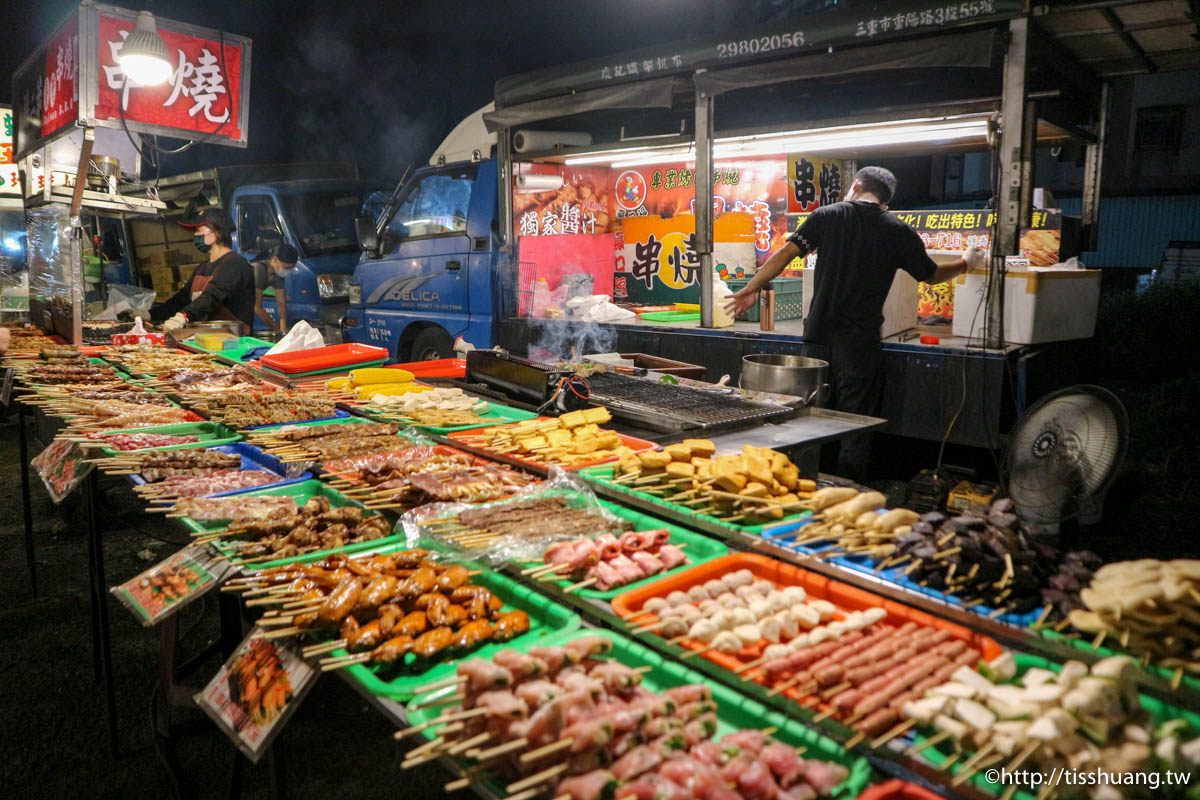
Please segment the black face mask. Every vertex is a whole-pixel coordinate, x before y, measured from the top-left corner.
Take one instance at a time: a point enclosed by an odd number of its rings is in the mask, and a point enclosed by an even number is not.
[[[193,239],[195,247],[202,253],[206,253],[210,251],[213,246],[205,242],[205,234],[196,234]]]

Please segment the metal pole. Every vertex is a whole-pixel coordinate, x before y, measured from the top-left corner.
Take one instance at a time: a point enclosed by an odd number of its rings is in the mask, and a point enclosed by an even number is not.
[[[70,258],[70,288],[72,304],[72,342],[79,345],[83,344],[82,331],[82,313],[85,297],[84,273],[82,268],[83,232],[80,215],[83,192],[86,185],[94,142],[94,128],[85,128],[75,180],[75,185],[69,210],[69,218],[71,229]]]
[[[1029,229],[1032,223],[1033,197],[1036,180],[1036,136],[1038,120],[1037,103],[1033,101],[1027,101],[1024,108],[1022,140],[1021,187],[1019,217],[1019,230]]]
[[[713,97],[696,90],[695,133],[696,165],[694,179],[695,203],[695,246],[699,264],[701,320],[701,328],[714,328],[713,289],[713,279],[714,273],[712,257],[713,243],[713,177],[712,173]]]
[[[1021,224],[1021,197],[1024,129],[1023,120],[1026,102],[1027,50],[1029,27],[1028,17],[1010,20],[1010,40],[1005,59],[1001,110],[1002,122],[999,163],[1000,167],[999,194],[996,198],[997,232],[993,242],[986,301],[987,316],[985,346],[998,349],[1003,347],[1003,311],[1005,255],[1017,255]]]
[[[1095,134],[1096,140],[1085,148],[1085,170],[1082,194],[1082,223],[1085,245],[1083,250],[1094,251],[1098,244],[1098,220],[1104,149],[1106,139],[1110,81],[1102,81]]]
[[[511,130],[506,127],[500,129],[497,134],[496,156],[497,160],[498,203],[501,249],[504,253],[512,254],[514,245],[513,226],[513,213],[511,166]]]

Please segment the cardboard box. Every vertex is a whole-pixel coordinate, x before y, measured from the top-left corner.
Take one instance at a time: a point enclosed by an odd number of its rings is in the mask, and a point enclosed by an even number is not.
[[[911,328],[917,324],[917,314],[918,282],[903,270],[897,269],[883,307],[884,320],[880,332],[880,338],[884,339]],[[807,320],[812,301],[815,294],[815,266],[803,269],[803,294],[802,298],[805,322]]]
[[[188,264],[180,265],[175,268],[179,284],[181,286],[187,283],[199,265],[199,264],[192,263]]]
[[[137,248],[146,245],[172,243],[189,243],[193,241],[194,231],[183,228],[176,223],[176,219],[133,220],[129,222],[130,235]]]
[[[173,295],[178,288],[178,284],[175,269],[171,266],[161,265],[150,267],[151,282],[156,294],[156,299],[160,301],[167,299]]]

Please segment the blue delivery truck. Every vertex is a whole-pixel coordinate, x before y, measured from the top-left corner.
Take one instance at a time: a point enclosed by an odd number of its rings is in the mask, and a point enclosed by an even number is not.
[[[490,156],[497,137],[483,129],[482,109],[459,124],[437,149],[429,165],[413,173],[396,188],[390,199],[359,220],[359,244],[363,253],[349,284],[349,308],[341,322],[344,339],[387,347],[395,361],[428,360],[452,355],[454,342],[459,336],[478,347],[491,347],[493,334],[493,310],[503,274],[498,219],[497,161]]]

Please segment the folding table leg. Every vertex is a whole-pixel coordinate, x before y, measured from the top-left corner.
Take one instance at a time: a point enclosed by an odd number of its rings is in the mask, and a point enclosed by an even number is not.
[[[33,596],[37,599],[38,593],[34,547],[30,484],[30,474],[25,412],[25,404],[17,402],[18,411],[17,418],[19,433],[19,454],[21,478],[21,493],[23,508],[24,530],[24,538],[27,562]]]

